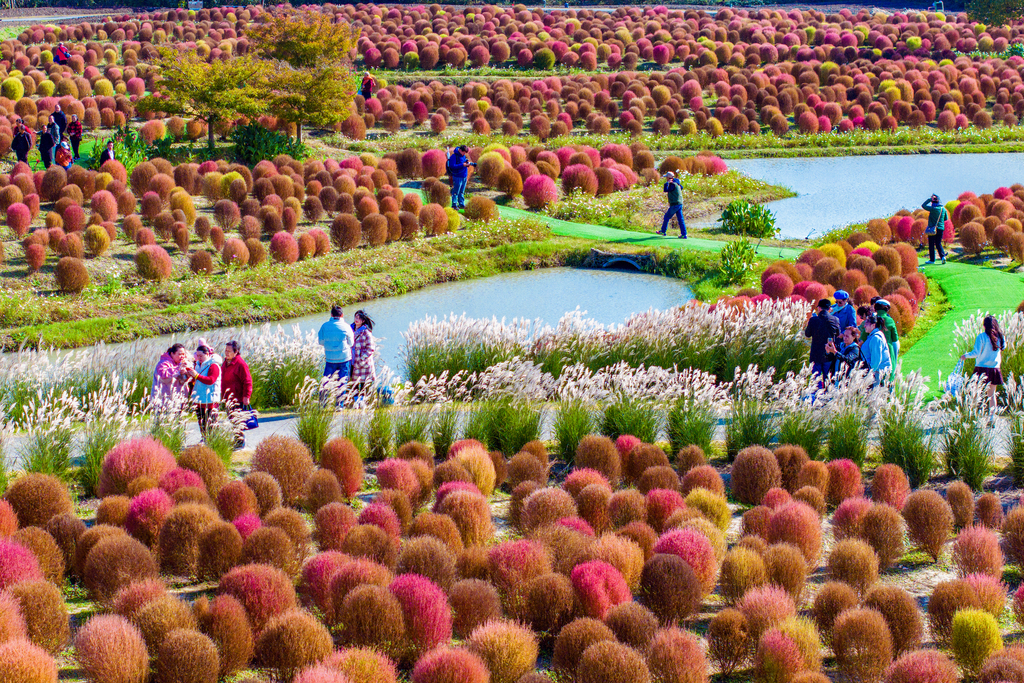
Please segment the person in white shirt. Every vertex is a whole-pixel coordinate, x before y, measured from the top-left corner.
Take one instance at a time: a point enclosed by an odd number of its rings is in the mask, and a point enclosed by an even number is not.
[[[983,331],[977,336],[972,350],[962,355],[961,359],[975,358],[974,374],[985,376],[988,387],[988,395],[991,412],[994,416],[996,405],[995,387],[1003,385],[1003,377],[1001,371],[1001,352],[1005,347],[1005,339],[998,322],[994,316],[989,315],[984,318],[983,325]]]

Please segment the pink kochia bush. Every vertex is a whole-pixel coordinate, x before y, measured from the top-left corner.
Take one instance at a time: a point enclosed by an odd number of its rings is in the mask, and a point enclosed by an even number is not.
[[[692,568],[700,583],[705,594],[710,593],[716,583],[718,571],[718,566],[713,547],[707,537],[694,529],[685,528],[668,531],[659,538],[653,549],[653,553],[665,553],[675,555],[681,558]]]
[[[34,553],[26,547],[9,539],[0,539],[0,591],[21,581],[44,579],[37,559]]]
[[[405,574],[396,578],[388,588],[401,604],[405,620],[406,634],[416,652],[422,653],[450,640],[452,636],[452,620],[451,611],[446,594],[433,582],[417,574]]]
[[[124,441],[111,449],[104,457],[98,492],[101,497],[126,493],[129,484],[135,479],[144,475],[159,480],[166,474],[177,467],[175,458],[162,442],[150,437]]]
[[[145,490],[131,500],[125,524],[126,530],[134,537],[146,544],[152,544],[155,540],[163,522],[173,506],[173,501],[164,490],[158,488]]]
[[[525,179],[523,186],[523,197],[526,204],[529,208],[536,209],[543,208],[557,199],[558,195],[557,188],[553,179],[543,174],[536,174]]]
[[[632,595],[626,582],[619,570],[607,563],[599,560],[594,560],[577,565],[572,571],[570,577],[577,596],[577,600],[586,616],[603,620],[612,607],[632,600]]]
[[[412,671],[411,677],[412,683],[489,683],[489,672],[485,664],[478,656],[467,650],[445,646],[434,649],[422,656],[416,663]]]
[[[149,654],[141,632],[124,617],[117,615],[98,615],[89,619],[75,637],[75,647],[77,660],[88,680],[100,683],[145,683],[149,674]]]
[[[255,631],[260,631],[271,618],[297,606],[297,597],[291,580],[283,571],[268,565],[250,564],[236,567],[222,577],[219,586],[219,592],[233,596],[242,604]]]

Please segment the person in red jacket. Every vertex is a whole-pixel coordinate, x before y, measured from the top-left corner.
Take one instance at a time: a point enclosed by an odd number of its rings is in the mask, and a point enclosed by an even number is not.
[[[230,341],[225,344],[222,372],[222,396],[230,412],[241,410],[251,410],[250,405],[253,388],[253,383],[250,370],[246,362],[239,354],[240,347],[237,341]],[[239,435],[238,443],[239,447],[245,446],[244,432]]]

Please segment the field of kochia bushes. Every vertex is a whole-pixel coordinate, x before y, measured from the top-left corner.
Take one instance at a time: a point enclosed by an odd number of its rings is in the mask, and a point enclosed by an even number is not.
[[[244,477],[232,473],[215,452],[199,444],[174,453],[151,436],[122,441],[106,453],[95,492],[99,506],[84,524],[64,482],[51,475],[23,473],[8,486],[0,506],[0,675],[16,683],[57,683],[59,662],[94,683],[213,682],[252,669],[276,681],[346,683],[543,683],[549,675],[577,683],[701,683],[717,672],[765,682],[826,683],[826,669],[850,680],[895,683],[953,683],[962,679],[1017,682],[1024,671],[1024,648],[1003,645],[1009,611],[1024,622],[1024,590],[1009,597],[1003,565],[1024,562],[1024,508],[1005,509],[996,494],[976,495],[961,482],[914,491],[898,465],[881,465],[866,479],[850,459],[812,460],[800,446],[742,447],[727,467],[708,465],[709,452],[691,443],[672,453],[627,434],[613,439],[579,432],[574,445],[559,443],[560,460],[540,440],[517,444],[511,457],[443,430],[432,434],[438,453],[416,440],[386,451],[368,473],[358,446],[344,437],[328,440],[315,455],[298,439],[274,435],[259,443]],[[933,565],[935,578],[922,595],[908,593],[897,575],[902,569]],[[63,590],[80,586],[95,607],[70,623]],[[187,597],[170,588],[194,584]]]
[[[931,125],[943,130],[1016,124],[1024,109],[1021,73],[1024,59],[1004,54],[1010,44],[1020,43],[1021,23],[995,28],[935,12],[902,14],[766,10],[670,11],[662,7],[643,9],[540,11],[517,7],[395,8],[372,5],[319,8],[354,28],[356,42],[351,54],[358,67],[423,71],[500,66],[508,70],[508,78],[455,85],[436,80],[387,85],[368,100],[356,94],[350,116],[334,126],[351,138],[362,139],[371,128],[390,132],[427,125],[436,134],[464,121],[478,134],[529,132],[542,140],[581,129],[600,134],[612,131],[669,133],[822,133]],[[238,10],[167,11],[64,26],[34,26],[0,45],[0,109],[11,122],[18,115],[32,128],[59,102],[65,111],[78,113],[88,128],[123,125],[135,118],[134,101],[154,87],[159,75],[151,65],[163,45],[194,51],[210,60],[227,60],[250,51],[245,27],[278,10],[253,6]],[[162,138],[168,130],[180,139],[200,139],[207,129],[202,121],[147,114],[146,139]],[[568,67],[571,73],[517,79],[516,67],[548,71],[555,66]],[[73,55],[65,66],[54,65],[51,51],[58,40],[66,41]],[[7,127],[0,128],[0,154],[8,151],[11,135]],[[260,123],[287,131],[271,112]],[[226,134],[233,122],[224,119],[218,129]],[[396,80],[388,70],[381,79]]]
[[[445,182],[445,151],[406,149],[379,157],[369,154],[334,160],[300,162],[283,155],[252,167],[222,161],[173,165],[161,157],[138,164],[128,173],[120,161],[108,161],[98,170],[52,168],[34,172],[21,162],[0,178],[0,206],[13,237],[20,240],[27,275],[41,269],[51,253],[59,259],[54,270],[59,291],[78,293],[91,283],[84,258],[101,257],[120,241],[136,247],[136,271],[142,279],[159,281],[175,276],[174,251],[194,274],[210,274],[217,258],[224,267],[258,266],[269,258],[284,264],[354,248],[447,233],[460,227],[464,218],[451,207],[450,188]],[[491,145],[471,148],[470,157],[478,162],[472,179],[512,197],[522,196],[527,206],[541,208],[572,192],[596,197],[658,179],[654,156],[641,144],[607,144],[599,150],[582,145],[556,148]],[[686,158],[668,157],[659,168],[705,174],[724,173],[726,164],[715,155]],[[484,196],[470,196],[464,216],[470,220],[489,221],[498,216],[496,202]],[[422,179],[421,190],[400,188],[401,182]],[[6,257],[15,259],[14,248]]]

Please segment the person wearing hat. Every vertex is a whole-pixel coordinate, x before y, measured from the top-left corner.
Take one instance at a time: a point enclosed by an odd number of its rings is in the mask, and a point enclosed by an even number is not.
[[[849,303],[849,296],[847,292],[841,289],[836,291],[834,295],[835,303],[832,309],[832,313],[836,316],[840,323],[841,329],[845,331],[848,327],[856,327],[857,324],[856,315],[853,308]]]
[[[823,378],[831,372],[832,360],[826,350],[827,343],[837,337],[841,330],[839,320],[830,311],[833,302],[827,299],[822,299],[818,302],[816,313],[811,315],[804,332],[806,337],[811,338],[810,359],[812,366],[812,373]]]
[[[364,100],[368,100],[372,95],[373,90],[377,84],[375,79],[369,71],[365,71],[362,79],[360,89],[360,94],[363,96]]]
[[[886,337],[881,328],[881,323],[877,315],[869,315],[864,322],[865,329],[868,333],[867,338],[861,347],[861,356],[864,362],[873,371],[876,387],[885,377],[887,372],[895,368],[890,351],[890,347],[886,341]]]
[[[892,363],[892,367],[895,369],[899,351],[899,337],[897,328],[893,319],[889,314],[891,304],[887,300],[880,298],[872,298],[873,306],[877,320],[877,325],[882,331],[886,339],[889,349],[889,353]]]
[[[665,236],[667,232],[667,228],[672,217],[675,216],[680,228],[680,233],[679,238],[684,239],[687,237],[686,228],[682,208],[682,190],[681,185],[674,172],[670,171],[664,174],[665,182],[663,190],[667,195],[669,205],[663,219],[663,224],[658,234]]]
[[[941,259],[942,264],[946,264],[946,255],[942,243],[942,238],[948,213],[944,206],[940,202],[939,197],[934,194],[922,204],[922,208],[928,211],[929,215],[925,233],[928,237],[929,259],[925,265],[935,264],[936,249]]]

